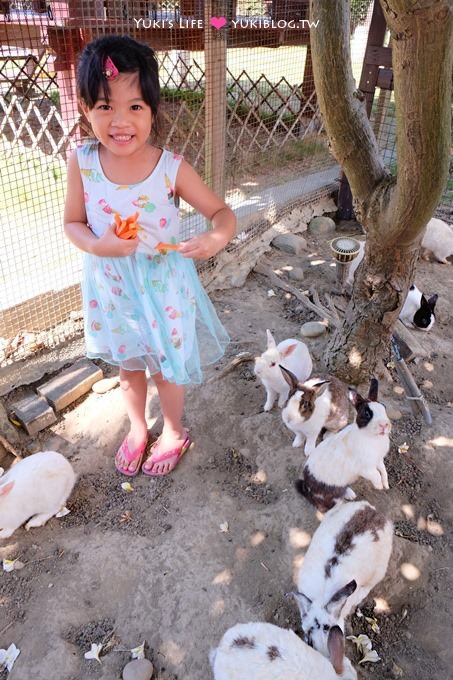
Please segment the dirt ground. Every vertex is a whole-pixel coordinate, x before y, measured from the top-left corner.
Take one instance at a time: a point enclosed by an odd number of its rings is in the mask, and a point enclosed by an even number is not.
[[[56,449],[69,457],[79,477],[69,503],[70,514],[28,533],[22,528],[0,543],[0,559],[19,559],[26,565],[20,571],[0,572],[0,648],[14,643],[22,650],[9,677],[13,680],[116,680],[131,654],[127,651],[146,640],[146,656],[152,660],[158,680],[208,680],[211,676],[207,654],[229,626],[239,621],[261,620],[300,630],[296,607],[284,594],[294,588],[296,571],[319,520],[311,506],[295,492],[294,485],[305,459],[300,449],[291,448],[292,434],[284,427],[278,408],[263,413],[264,389],[255,379],[251,362],[242,364],[222,378],[217,373],[241,350],[259,354],[265,347],[265,328],[271,329],[278,340],[299,335],[301,323],[316,317],[293,298],[280,291],[268,298],[269,282],[261,275],[251,274],[243,287],[210,295],[233,340],[224,359],[205,373],[213,381],[188,389],[185,419],[195,444],[172,475],[161,479],[134,478],[130,494],[120,487],[124,479],[114,471],[113,454],[128,429],[119,388],[102,395],[90,394],[66,410],[56,424],[33,439],[23,438],[25,450]],[[453,293],[453,266],[419,261],[416,283],[425,293],[439,293],[437,321],[431,332],[415,334],[430,356],[410,366],[429,403],[433,419],[431,428],[413,415],[397,381],[380,383],[380,395],[394,419],[387,465],[391,490],[378,492],[363,480],[354,486],[359,498],[366,498],[393,519],[395,527],[394,549],[387,575],[361,607],[361,613],[378,621],[379,632],[374,631],[364,616],[352,616],[346,633],[367,633],[382,661],[358,666],[359,655],[349,641],[346,650],[362,678],[452,679],[453,675],[451,577],[453,385],[451,374],[451,304]],[[321,294],[332,289],[335,275],[326,240],[307,236],[307,252],[299,258],[271,248],[266,259],[286,277],[291,266],[305,270],[301,290],[315,286]],[[161,427],[155,389],[149,385],[149,427],[154,437]],[[327,337],[307,341],[317,371]],[[101,663],[83,658],[93,643],[102,643]],[[351,225],[344,225],[343,233],[351,233]],[[397,451],[402,444],[409,446],[406,452]]]

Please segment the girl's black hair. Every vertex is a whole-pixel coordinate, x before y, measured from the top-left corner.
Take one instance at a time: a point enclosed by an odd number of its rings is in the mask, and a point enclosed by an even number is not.
[[[77,76],[78,91],[80,97],[88,108],[92,109],[99,97],[100,90],[108,103],[110,93],[109,83],[103,73],[105,61],[109,57],[120,73],[138,73],[141,92],[144,101],[150,106],[153,116],[153,128],[156,133],[157,116],[160,98],[160,90],[158,72],[158,63],[154,51],[147,45],[138,42],[127,36],[107,36],[95,40],[87,45],[81,53],[78,65]]]

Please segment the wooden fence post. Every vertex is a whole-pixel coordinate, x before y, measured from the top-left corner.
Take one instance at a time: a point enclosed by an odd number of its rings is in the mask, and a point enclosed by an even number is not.
[[[205,178],[210,187],[223,199],[225,195],[225,157],[226,135],[226,74],[227,52],[227,25],[219,29],[214,28],[210,23],[211,17],[227,17],[227,0],[207,0],[204,4],[205,64],[205,100],[206,122],[205,151]]]

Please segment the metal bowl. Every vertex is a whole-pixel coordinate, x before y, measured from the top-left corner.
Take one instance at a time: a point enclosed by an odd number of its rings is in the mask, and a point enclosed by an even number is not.
[[[334,239],[330,242],[330,247],[337,262],[344,263],[348,263],[355,259],[355,257],[359,254],[360,248],[360,242],[354,238],[342,236]]]

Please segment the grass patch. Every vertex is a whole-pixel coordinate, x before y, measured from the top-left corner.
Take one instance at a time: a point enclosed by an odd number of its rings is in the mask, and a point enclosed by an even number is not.
[[[38,151],[22,147],[14,150],[8,157],[4,150],[0,150],[0,174],[4,179],[0,186],[0,210],[10,213],[26,209],[27,212],[40,210],[51,205],[55,207],[63,204],[66,186],[66,168],[63,161],[48,157]]]

